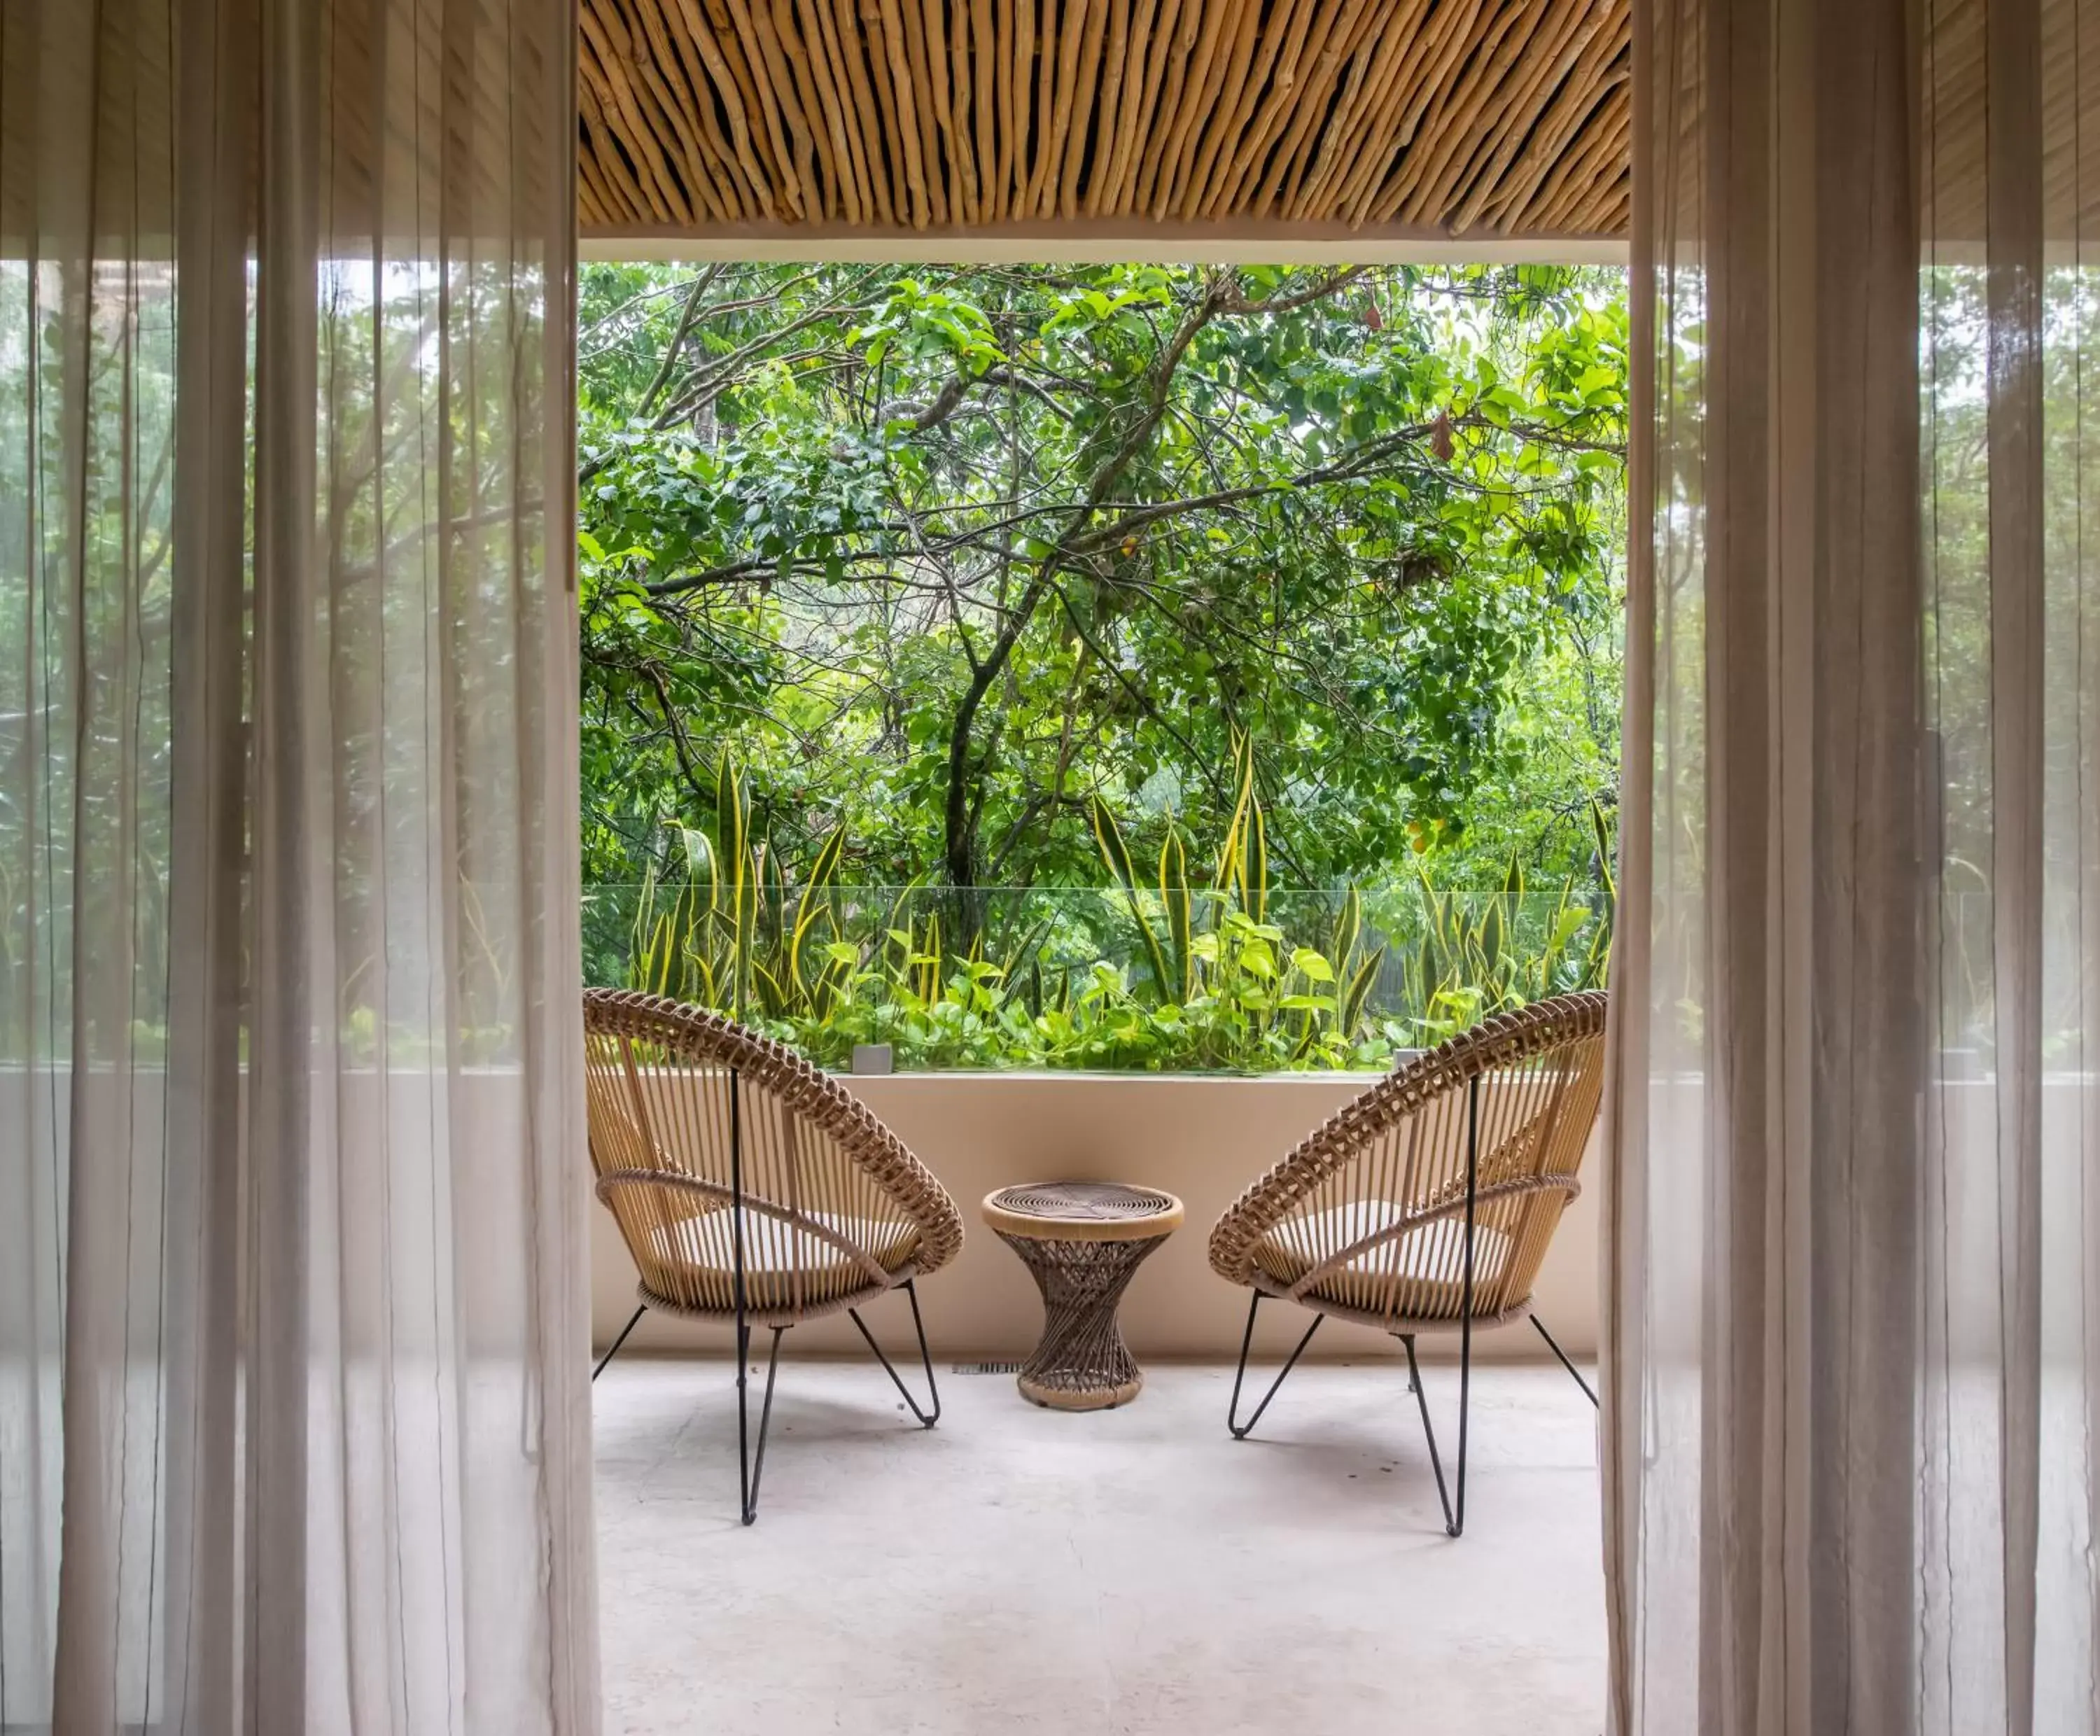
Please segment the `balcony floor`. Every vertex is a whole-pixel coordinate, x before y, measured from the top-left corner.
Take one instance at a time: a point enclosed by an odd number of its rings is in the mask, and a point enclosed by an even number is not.
[[[1223,1428],[1230,1367],[1154,1366],[1140,1400],[1115,1412],[1063,1416],[1024,1403],[1008,1376],[939,1374],[946,1414],[931,1434],[912,1427],[876,1364],[796,1360],[783,1354],[758,1523],[747,1532],[735,1524],[735,1403],[726,1363],[621,1358],[595,1388],[604,1679],[611,1733],[1014,1736],[1088,1729],[1126,1736],[1339,1736],[1402,1726],[1471,1736],[1593,1736],[1603,1725],[1604,1619],[1594,1413],[1557,1367],[1476,1367],[1467,1535],[1448,1540],[1405,1371],[1387,1362],[1300,1367],[1248,1441],[1233,1442]],[[1443,1450],[1455,1443],[1456,1366],[1424,1368]]]

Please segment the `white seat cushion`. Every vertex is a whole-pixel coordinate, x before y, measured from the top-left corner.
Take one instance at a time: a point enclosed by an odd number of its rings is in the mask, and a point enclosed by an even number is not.
[[[1316,1286],[1321,1289],[1344,1276],[1352,1280],[1384,1280],[1424,1286],[1438,1293],[1448,1288],[1454,1295],[1437,1300],[1455,1309],[1462,1280],[1465,1224],[1462,1217],[1448,1217],[1423,1223],[1393,1239],[1371,1244],[1331,1270]],[[1339,1251],[1388,1230],[1405,1220],[1405,1209],[1394,1201],[1363,1199],[1284,1220],[1263,1238],[1260,1265],[1272,1275],[1290,1284]],[[1475,1234],[1475,1283],[1477,1290],[1498,1276],[1510,1254],[1510,1238],[1498,1228],[1476,1222]]]
[[[829,1276],[845,1269],[865,1270],[861,1263],[828,1238],[747,1206],[743,1213],[743,1261],[748,1279],[779,1275],[798,1270],[813,1276]],[[654,1252],[664,1261],[713,1276],[734,1274],[733,1212],[725,1208],[651,1229],[646,1234]],[[888,1272],[902,1267],[915,1243],[915,1227],[907,1222],[885,1222],[834,1213],[812,1211],[806,1217],[872,1257]]]

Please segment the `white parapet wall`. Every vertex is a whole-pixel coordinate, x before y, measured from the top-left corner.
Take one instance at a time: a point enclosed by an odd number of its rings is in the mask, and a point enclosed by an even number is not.
[[[1249,1293],[1216,1278],[1205,1257],[1209,1228],[1242,1190],[1298,1140],[1374,1080],[1371,1077],[1296,1075],[1257,1078],[1132,1075],[950,1074],[855,1077],[845,1081],[929,1166],[955,1199],[967,1223],[964,1248],[956,1262],[920,1287],[933,1350],[943,1359],[1013,1361],[1032,1347],[1041,1322],[1036,1291],[1016,1257],[982,1224],[978,1204],[992,1190],[1013,1182],[1077,1179],[1132,1182],[1170,1190],[1185,1201],[1188,1221],[1137,1273],[1122,1309],[1124,1334],[1140,1358],[1229,1359],[1238,1354]],[[1593,1142],[1584,1169],[1585,1191],[1569,1206],[1546,1260],[1536,1294],[1538,1311],[1570,1354],[1587,1357],[1596,1347],[1599,1168]],[[609,1212],[593,1211],[593,1337],[608,1345],[633,1310],[635,1272]],[[650,1313],[621,1353],[721,1352],[729,1331]],[[1307,1353],[1331,1358],[1398,1354],[1398,1345],[1371,1330],[1330,1322]],[[790,1354],[866,1353],[849,1323],[840,1317],[796,1329],[786,1346]],[[1282,1355],[1311,1318],[1296,1307],[1264,1306],[1255,1339],[1258,1354]],[[1480,1334],[1476,1354],[1529,1358],[1546,1354],[1533,1332],[1520,1325]],[[909,1344],[909,1314],[901,1298],[867,1310],[868,1324],[896,1351]],[[1425,1354],[1456,1355],[1456,1341],[1423,1339]]]

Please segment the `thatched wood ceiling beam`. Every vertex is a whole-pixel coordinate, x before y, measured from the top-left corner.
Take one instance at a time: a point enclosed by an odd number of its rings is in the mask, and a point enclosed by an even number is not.
[[[1630,23],[1627,0],[581,0],[580,204],[585,237],[671,237],[726,231],[960,234],[1048,223],[1345,226],[1352,231],[1498,239],[1619,238],[1628,224]]]

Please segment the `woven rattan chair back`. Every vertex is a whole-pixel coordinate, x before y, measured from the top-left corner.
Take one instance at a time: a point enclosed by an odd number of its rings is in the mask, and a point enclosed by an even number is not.
[[[1518,1317],[1528,1310],[1537,1273],[1566,1203],[1579,1191],[1579,1168],[1600,1103],[1607,996],[1593,992],[1561,996],[1492,1018],[1396,1070],[1346,1107],[1252,1185],[1215,1225],[1209,1246],[1212,1268],[1232,1282],[1396,1333],[1458,1326],[1462,1320],[1469,1151],[1478,1154],[1472,1190],[1475,1228],[1471,1319],[1483,1323]]]
[[[947,1263],[961,1248],[962,1219],[941,1183],[856,1098],[789,1049],[721,1016],[645,993],[592,990],[585,997],[589,1142],[599,1196],[611,1208],[640,1274],[642,1299],[650,1305],[695,1317],[733,1319],[739,1230],[748,1320],[756,1324],[786,1324],[845,1309]]]

